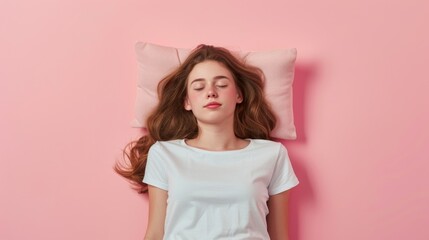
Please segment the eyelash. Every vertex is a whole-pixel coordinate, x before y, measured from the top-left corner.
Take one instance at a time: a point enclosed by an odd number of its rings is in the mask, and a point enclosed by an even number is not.
[[[225,88],[229,85],[218,85],[215,87],[224,88]],[[199,88],[194,88],[194,90],[199,91],[203,90],[204,88],[205,87],[201,87]]]

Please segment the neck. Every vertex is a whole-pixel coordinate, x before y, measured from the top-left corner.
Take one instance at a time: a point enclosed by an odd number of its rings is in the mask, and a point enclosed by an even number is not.
[[[200,124],[199,125],[199,133],[197,137],[193,139],[188,140],[187,143],[191,146],[207,150],[217,151],[234,150],[244,148],[249,142],[235,136],[232,123],[229,127],[224,126]]]

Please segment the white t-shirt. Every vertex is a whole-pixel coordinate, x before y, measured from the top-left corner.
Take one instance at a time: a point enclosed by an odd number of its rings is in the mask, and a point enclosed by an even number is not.
[[[184,139],[167,141],[158,141],[150,148],[148,156],[146,170],[143,182],[161,189],[168,191],[167,207],[164,231],[164,240],[227,240],[265,240],[270,239],[267,230],[266,216],[269,211],[266,203],[270,195],[278,194],[291,188],[299,183],[293,170],[285,147],[281,144],[274,141],[250,139],[249,145],[242,149],[226,151],[210,151],[188,146]]]

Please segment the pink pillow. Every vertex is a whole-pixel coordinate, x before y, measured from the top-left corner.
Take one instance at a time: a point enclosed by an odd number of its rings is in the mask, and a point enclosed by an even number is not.
[[[265,85],[266,98],[272,106],[272,108],[277,117],[277,126],[271,133],[273,137],[284,139],[296,139],[296,131],[293,118],[292,95],[292,85],[294,78],[294,68],[297,52],[295,48],[290,49],[276,50],[260,52],[239,52],[238,55],[242,57],[244,61],[254,66],[258,67],[263,71],[266,80]],[[156,106],[158,101],[157,90],[158,83],[161,79],[180,65],[190,53],[192,49],[182,49],[157,45],[138,41],[135,45],[139,69],[138,82],[138,87],[135,106],[135,117],[132,123],[132,127],[137,127],[144,128],[148,116],[152,109]]]

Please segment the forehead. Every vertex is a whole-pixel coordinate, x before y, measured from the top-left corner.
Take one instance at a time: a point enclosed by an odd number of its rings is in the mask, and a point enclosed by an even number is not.
[[[191,72],[189,73],[188,80],[191,80],[199,78],[210,79],[219,75],[227,76],[228,77],[232,79],[233,79],[233,77],[231,71],[222,63],[215,61],[211,60],[207,60],[207,61],[202,62],[195,65]]]

